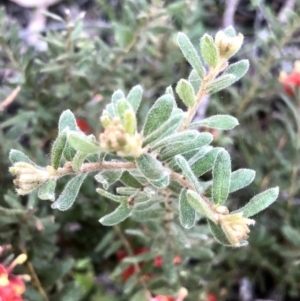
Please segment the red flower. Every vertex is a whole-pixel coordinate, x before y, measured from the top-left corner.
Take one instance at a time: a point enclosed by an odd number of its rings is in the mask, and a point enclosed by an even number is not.
[[[7,269],[2,265],[0,265],[0,301],[22,301],[24,300],[20,297],[25,291],[26,288],[24,282],[17,276],[10,274],[9,273]]]
[[[296,61],[294,65],[294,68],[293,73],[292,73],[288,75],[284,72],[281,72],[279,77],[279,81],[281,82],[286,93],[290,96],[294,96],[294,91],[296,88],[300,88],[300,61]]]
[[[92,132],[92,130],[90,126],[86,120],[82,118],[76,118],[76,122],[79,129],[83,132],[87,134],[91,134]]]
[[[207,301],[217,301],[217,297],[212,293],[209,293],[207,296]]]

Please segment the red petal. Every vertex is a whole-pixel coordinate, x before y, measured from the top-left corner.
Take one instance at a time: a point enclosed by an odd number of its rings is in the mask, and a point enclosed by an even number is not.
[[[90,134],[92,131],[90,126],[86,120],[81,118],[76,118],[76,122],[79,129],[83,132],[87,134]]]

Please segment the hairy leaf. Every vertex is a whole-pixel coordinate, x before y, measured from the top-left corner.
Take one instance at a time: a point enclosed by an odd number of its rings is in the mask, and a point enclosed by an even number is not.
[[[231,178],[229,191],[230,193],[238,190],[249,185],[254,179],[255,175],[255,171],[250,169],[239,169],[231,173]]]
[[[73,113],[69,110],[65,110],[60,116],[58,126],[59,134],[60,134],[65,130],[67,129],[75,131],[77,128],[76,119]]]
[[[65,132],[59,134],[52,146],[51,153],[51,165],[52,165],[54,169],[58,169],[60,162],[61,159],[63,155],[63,150],[64,150],[67,139],[67,136]]]
[[[97,181],[103,185],[104,189],[108,189],[110,185],[114,184],[116,182],[120,179],[121,176],[123,171],[121,170],[104,170],[95,175],[96,182]]]
[[[131,213],[133,209],[134,208],[130,206],[126,203],[122,204],[120,204],[114,211],[109,214],[102,217],[99,221],[102,225],[106,226],[110,226],[118,224],[125,220]]]
[[[238,120],[236,118],[229,115],[216,115],[209,117],[202,120],[198,122],[190,124],[190,128],[204,126],[210,128],[212,128],[224,130],[230,130],[234,128],[235,126],[239,124]]]
[[[196,216],[195,211],[188,202],[187,197],[186,195],[187,191],[186,189],[182,189],[182,190],[179,197],[179,219],[181,224],[184,228],[188,229],[192,228],[195,224],[195,222]]]
[[[215,45],[213,38],[207,34],[204,34],[202,38],[200,40],[200,45],[201,53],[203,58],[207,63],[210,67],[216,67],[218,63],[218,51]]]
[[[127,96],[127,100],[131,105],[135,113],[138,109],[140,105],[142,98],[143,89],[142,88],[140,85],[136,85],[130,90]]]
[[[54,179],[47,181],[41,185],[38,189],[38,197],[43,200],[47,200],[54,201],[55,197],[56,180]]]
[[[100,152],[100,148],[98,144],[99,143],[97,143],[89,137],[82,133],[73,131],[69,131],[67,137],[68,141],[72,147],[78,151],[82,152],[87,153],[87,154]]]
[[[70,208],[73,204],[79,192],[81,186],[87,175],[88,174],[78,174],[67,183],[59,197],[51,206],[54,209],[58,209],[62,211],[64,211]]]
[[[230,184],[231,168],[231,160],[229,155],[227,151],[223,150],[221,150],[218,154],[215,161],[213,169],[213,176],[212,193],[212,197],[215,204],[222,205],[226,201],[228,197]]]
[[[186,80],[184,79],[180,79],[176,87],[176,91],[183,102],[188,108],[192,108],[195,104],[195,98],[193,86]]]

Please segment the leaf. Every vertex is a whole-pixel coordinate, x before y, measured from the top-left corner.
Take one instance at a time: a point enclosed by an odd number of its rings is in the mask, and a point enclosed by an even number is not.
[[[192,228],[195,224],[195,222],[196,216],[195,211],[188,202],[186,195],[187,191],[186,189],[182,189],[182,190],[179,197],[179,219],[181,224],[184,228],[188,229]]]
[[[203,58],[207,63],[210,67],[216,67],[218,63],[218,51],[215,45],[213,38],[207,34],[204,34],[202,38],[200,40],[200,45],[201,53]]]
[[[122,175],[121,176],[120,181],[124,184],[130,186],[130,187],[139,188],[143,187],[143,185],[133,176],[127,171],[124,171]]]
[[[285,225],[281,228],[281,231],[284,236],[291,244],[295,246],[300,247],[300,234],[298,230],[299,229],[292,228],[289,224]]]
[[[195,103],[195,99],[194,90],[192,86],[188,81],[184,79],[180,79],[176,87],[176,91],[178,94],[180,98],[187,107],[190,108],[194,107]]]
[[[254,179],[255,175],[256,172],[254,170],[250,169],[239,169],[233,172],[232,172],[231,176],[229,192],[231,193],[249,185]]]
[[[122,203],[127,203],[128,197],[129,196],[121,196],[115,195],[111,193],[107,192],[107,191],[100,188],[98,188],[97,187],[96,192],[102,196],[111,200],[115,202]]]
[[[69,131],[68,134],[67,139],[70,144],[75,150],[86,153],[87,154],[100,152],[101,151],[99,145],[89,137],[84,134],[84,133],[72,131]]]
[[[167,94],[161,97],[154,103],[146,117],[146,119],[143,130],[143,135],[146,137],[159,127],[159,126],[167,120],[168,120],[171,115],[172,111],[175,106],[174,98]]]
[[[195,70],[193,69],[190,73],[189,78],[188,76],[188,81],[190,82],[193,87],[194,91],[194,93],[197,93],[199,91],[201,84],[201,79]]]
[[[228,87],[233,84],[236,80],[236,77],[232,74],[223,74],[215,79],[215,80],[207,85],[207,90],[209,94],[212,94],[224,89]]]
[[[166,137],[159,140],[155,143],[151,145],[151,149],[154,150],[162,147],[169,146],[182,142],[186,142],[186,141],[195,139],[199,134],[199,132],[195,130],[187,130],[185,131],[180,133],[176,133]]]
[[[111,103],[113,107],[115,113],[119,112],[118,111],[118,102],[123,99],[125,99],[125,96],[122,90],[119,89],[113,93],[111,99]]]
[[[170,95],[175,99],[175,97],[173,89],[171,85],[167,87],[165,93],[165,94],[169,94]]]
[[[242,212],[244,217],[248,218],[256,214],[270,206],[277,198],[279,193],[279,189],[280,188],[276,187],[267,190],[259,194],[258,194],[252,198],[250,200],[245,206],[231,213],[237,213]]]
[[[195,175],[198,177],[202,175],[212,169],[214,165],[214,163],[218,154],[223,148],[217,147],[218,148],[214,148],[206,153],[201,157],[193,164],[192,163],[191,168]]]
[[[153,182],[158,181],[164,180],[164,183],[167,176],[168,177],[169,177],[169,173],[165,170],[160,161],[157,160],[152,156],[148,154],[144,154],[137,158],[136,161],[137,165],[141,173],[148,179]]]
[[[65,132],[64,132],[60,134],[59,134],[54,143],[52,146],[51,153],[51,165],[52,165],[54,169],[58,169],[59,165],[60,165],[60,161],[63,155],[63,151],[67,140],[67,137]]]
[[[193,150],[198,149],[203,146],[209,144],[213,140],[213,136],[209,133],[200,133],[196,138],[189,141],[185,141],[184,143],[179,143],[178,145],[174,145],[174,147],[164,149],[161,151],[160,160],[164,161],[175,156],[175,155],[182,154],[189,152]]]
[[[236,36],[236,32],[234,28],[232,27],[234,26],[229,26],[223,30],[225,34],[229,36],[230,37],[234,37]]]
[[[189,63],[198,74],[202,80],[205,75],[205,70],[196,51],[194,47],[189,39],[184,33],[180,32],[177,36],[177,40],[180,48],[184,56]]]
[[[194,123],[193,123],[188,127],[192,128],[195,127],[204,126],[209,128],[213,128],[223,130],[230,130],[234,128],[235,126],[239,124],[238,120],[236,118],[229,115],[215,115],[208,118],[206,118],[198,122]]]
[[[72,147],[70,145],[67,140],[65,147],[63,151],[63,154],[64,158],[68,161],[72,161],[74,157],[76,154],[76,150]]]
[[[152,185],[158,188],[163,188],[168,186],[170,182],[170,179],[169,174],[165,174],[162,178],[155,180],[149,180]]]
[[[192,171],[188,163],[184,157],[180,155],[176,155],[178,156],[175,156],[175,160],[178,165],[181,169],[184,175],[188,180],[194,187],[197,192],[199,193],[203,190],[197,178]]]
[[[142,88],[140,85],[136,85],[130,90],[127,96],[127,100],[131,105],[135,113],[138,109],[140,105],[142,98],[143,89]]]
[[[79,171],[81,167],[81,166],[86,158],[88,154],[86,153],[81,152],[77,152],[73,159],[72,164],[72,166],[75,171]]]
[[[245,59],[237,62],[228,66],[226,70],[225,69],[224,74],[229,74],[234,76],[235,78],[233,82],[230,85],[237,81],[242,77],[245,75],[249,68],[249,61]]]
[[[231,160],[229,155],[227,151],[223,150],[221,150],[218,154],[215,161],[213,171],[212,197],[215,204],[222,205],[226,201],[228,197],[230,184],[231,168]]]
[[[194,191],[190,190],[188,190],[186,195],[187,199],[188,202],[195,211],[204,216],[208,218],[213,221],[217,220],[216,219],[214,215],[214,213],[210,207],[213,205],[211,204],[212,205],[207,204],[210,202],[207,200],[205,201],[199,194]]]
[[[77,126],[76,119],[73,113],[69,110],[65,110],[60,116],[58,126],[59,133],[61,133],[65,130],[67,129],[75,131],[77,130]]]
[[[18,150],[12,149],[9,153],[9,158],[12,164],[19,162],[23,162],[28,163],[34,166],[35,166],[35,163],[28,158],[24,153]]]
[[[110,226],[118,224],[125,220],[131,213],[133,209],[134,208],[130,206],[126,203],[122,204],[120,204],[114,211],[109,214],[102,217],[99,221],[102,225],[106,226]]]
[[[70,208],[73,204],[79,192],[81,186],[87,175],[86,173],[84,174],[79,174],[77,175],[67,183],[64,189],[57,200],[51,205],[52,210],[53,209],[57,209],[63,211],[64,211]]]
[[[172,134],[180,127],[183,122],[184,118],[184,114],[183,114],[182,110],[178,109],[179,110],[174,113],[173,111],[170,118],[162,124],[154,131],[148,136],[144,139],[143,143],[143,147],[152,142],[158,141],[157,140]]]
[[[118,181],[120,178],[123,172],[123,170],[104,170],[95,175],[96,182],[97,181],[103,185],[104,189],[108,189],[110,185],[111,185]]]
[[[232,246],[228,240],[221,226],[209,220],[208,219],[208,223],[210,227],[210,229],[215,239],[221,244],[228,247],[232,247]]]
[[[48,200],[53,201],[55,200],[55,196],[56,180],[54,179],[50,180],[49,180],[42,184],[38,189],[38,197],[43,200]]]

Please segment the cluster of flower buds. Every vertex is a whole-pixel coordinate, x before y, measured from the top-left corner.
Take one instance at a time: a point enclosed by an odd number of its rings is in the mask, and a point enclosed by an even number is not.
[[[25,254],[21,254],[7,267],[1,264],[0,265],[0,300],[7,301],[23,301],[22,296],[26,289],[25,285],[23,280],[29,281],[30,279],[29,275],[23,275],[17,276],[12,274],[12,271],[15,266],[19,264],[23,264],[27,260],[27,256]]]
[[[289,96],[294,96],[295,94],[295,90],[300,88],[300,61],[296,61],[294,64],[294,69],[292,73],[288,75],[286,72],[282,71],[280,73],[279,80],[282,84],[285,91]]]
[[[128,110],[123,113],[123,118],[116,117],[112,118],[104,112],[104,113],[101,117],[101,121],[105,129],[103,133],[101,133],[99,138],[100,142],[100,147],[104,150],[108,152],[115,152],[121,156],[128,156],[139,157],[143,153],[142,146],[142,138],[140,134],[136,133],[136,118],[133,112]]]
[[[14,180],[14,184],[18,186],[20,188],[16,189],[16,190],[19,195],[25,195],[29,193],[34,190],[49,179],[50,175],[49,170],[47,169],[39,168],[29,163],[25,162],[16,162],[9,170],[10,173],[16,176],[16,179]]]

